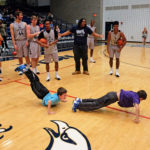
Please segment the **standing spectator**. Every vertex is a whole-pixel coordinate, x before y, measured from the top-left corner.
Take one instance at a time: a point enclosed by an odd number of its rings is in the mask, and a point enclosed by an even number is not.
[[[60,29],[58,25],[56,25],[55,28],[58,33],[60,33]]]
[[[38,35],[40,34],[40,29],[38,25],[37,26],[37,22],[38,18],[36,16],[32,16],[31,19],[31,25],[28,25],[27,30],[27,36],[29,40],[29,55],[32,61],[31,60],[32,65],[32,69],[34,73],[40,74],[40,73],[37,68],[38,61],[40,56],[40,46],[37,42]]]
[[[109,61],[110,69],[110,73],[108,74],[112,75],[113,73],[113,61],[114,55],[115,53],[116,61],[116,74],[115,72],[116,77],[119,77],[120,76],[119,73],[120,57],[121,50],[122,50],[126,43],[126,38],[124,34],[124,33],[119,30],[119,22],[117,21],[115,21],[113,25],[113,30],[108,33],[107,46],[107,51],[109,55],[110,60]],[[123,42],[121,46],[118,46],[118,43],[117,43],[120,38]]]
[[[53,21],[53,14],[50,12],[48,12],[48,14],[46,18],[47,19],[51,21]]]
[[[144,26],[144,30],[142,32],[143,44],[144,46],[146,43],[146,41],[148,33],[146,26],[145,28]]]
[[[20,65],[23,64],[23,56],[25,56],[25,59],[28,67],[30,67],[29,52],[27,38],[27,25],[26,23],[22,21],[23,17],[23,13],[21,11],[17,11],[15,14],[16,18],[15,22],[11,24],[10,25],[10,29],[12,41],[14,48],[17,53],[18,59],[19,59],[19,63]],[[24,72],[19,72],[19,75],[22,75],[23,73]]]
[[[82,58],[83,72],[83,74],[89,75],[87,62],[88,58],[88,53],[87,38],[88,34],[90,34],[94,36],[94,37],[98,37],[103,38],[103,35],[97,34],[97,33],[92,31],[89,27],[86,26],[86,19],[83,18],[79,20],[78,25],[74,26],[69,30],[63,33],[64,34],[59,34],[60,37],[69,35],[73,33],[74,33],[74,45],[73,49],[75,64],[75,72],[72,73],[72,75],[81,74],[80,67],[80,58]]]
[[[45,56],[45,60],[46,66],[47,76],[46,81],[50,81],[49,62],[50,64],[53,60],[55,63],[55,77],[58,81],[59,80],[61,79],[59,75],[58,74],[58,52],[56,44],[58,41],[58,34],[56,30],[52,29],[51,30],[50,23],[52,22],[46,19],[45,22],[45,31],[41,32],[38,38],[38,41],[37,41],[40,45],[44,47],[45,53],[44,51]],[[40,38],[41,39],[44,38],[45,38],[47,42],[47,44],[42,44],[44,43],[40,42]]]
[[[91,63],[95,63],[97,61],[93,60],[93,53],[95,40],[96,40],[94,36],[92,35],[88,35],[88,39],[87,44],[88,42],[88,46],[90,49],[90,61]],[[94,26],[95,22],[96,21],[92,20],[91,21],[90,25],[87,26],[94,32],[96,32],[96,27]]]
[[[0,20],[0,33],[3,38],[3,41],[2,41],[2,47],[4,52],[4,47],[6,48],[6,51],[8,51],[8,45],[7,45],[7,33],[6,32],[7,25],[6,24],[4,24],[2,20]],[[4,46],[5,45],[5,46]]]
[[[12,13],[9,15],[8,21],[10,25],[12,23],[14,22],[14,17]]]

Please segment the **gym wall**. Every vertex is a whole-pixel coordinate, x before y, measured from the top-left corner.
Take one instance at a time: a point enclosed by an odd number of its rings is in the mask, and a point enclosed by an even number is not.
[[[87,24],[89,24],[92,18],[93,19],[95,20],[95,26],[97,27],[97,31],[99,34],[101,30],[102,32],[102,24],[100,24],[100,23],[102,19],[102,13],[100,13],[100,11],[102,12],[102,8],[100,7],[104,6],[100,3],[102,3],[102,0],[51,0],[51,11],[54,15],[60,19],[61,19],[70,23],[76,24],[76,20],[79,20],[81,18],[86,18],[87,20]],[[96,17],[93,17],[93,14],[96,14]]]
[[[127,41],[132,41],[141,42],[142,40],[142,32],[145,26],[150,34],[150,25],[149,27],[150,21],[149,22],[150,14],[150,0],[103,0],[103,33],[105,33],[105,22],[111,22],[116,20],[120,22],[120,26],[119,27],[125,34],[127,38]],[[147,39],[150,39],[150,35],[149,34]],[[150,41],[148,40],[147,40],[148,42]]]

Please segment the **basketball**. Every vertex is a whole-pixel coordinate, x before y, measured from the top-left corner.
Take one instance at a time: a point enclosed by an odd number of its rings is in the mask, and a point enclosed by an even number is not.
[[[119,46],[122,46],[123,44],[123,42],[120,38],[117,42],[118,47]]]
[[[40,41],[42,43],[47,44],[47,40],[45,38],[41,38]]]
[[[16,56],[17,54],[16,50],[15,52],[14,50],[12,53],[13,56]]]

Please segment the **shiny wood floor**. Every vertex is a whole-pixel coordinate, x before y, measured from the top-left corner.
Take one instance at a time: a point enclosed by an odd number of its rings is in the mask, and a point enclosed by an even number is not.
[[[39,62],[39,70],[41,73],[39,77],[41,81],[51,92],[51,93],[56,92],[57,88],[61,86],[65,87],[68,91],[67,103],[59,103],[56,107],[52,108],[57,114],[52,115],[47,115],[47,107],[42,106],[42,101],[35,96],[31,90],[28,79],[24,76],[19,76],[14,70],[17,65],[18,61],[16,60],[2,62],[3,68],[3,75],[2,73],[3,80],[0,84],[0,150],[45,150],[51,141],[50,135],[42,128],[52,128],[56,133],[58,129],[56,125],[50,120],[58,120],[66,122],[69,125],[79,130],[86,136],[90,143],[92,150],[150,150],[150,104],[149,100],[150,82],[150,48],[133,46],[126,45],[121,54],[120,78],[108,75],[109,71],[108,58],[104,55],[106,46],[96,46],[94,53],[95,64],[88,63],[89,67],[90,76],[84,75],[72,75],[74,68],[74,61],[72,57],[68,59],[64,59],[59,62],[59,73],[62,79],[63,80],[58,81],[54,79],[55,72],[54,71],[54,62],[51,66],[51,81],[46,83],[45,79],[46,79],[45,65]],[[110,91],[117,91],[121,89],[136,91],[142,89],[146,90],[148,94],[148,99],[140,104],[141,115],[139,124],[134,124],[134,108],[120,108],[116,103],[112,105],[93,112],[79,112],[73,113],[71,109],[74,97],[88,98],[90,97],[94,98],[99,97]],[[73,56],[72,51],[59,52],[59,56],[66,57],[65,55]],[[60,145],[60,150],[68,150]],[[86,150],[78,148],[75,150]],[[39,59],[43,61],[43,56]],[[115,60],[114,62],[114,70],[115,68]]]

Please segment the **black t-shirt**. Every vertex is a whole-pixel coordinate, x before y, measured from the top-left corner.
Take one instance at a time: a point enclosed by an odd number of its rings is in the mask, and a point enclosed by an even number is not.
[[[88,34],[92,34],[93,32],[89,27],[85,26],[84,28],[80,28],[77,26],[73,26],[70,30],[70,32],[74,33],[74,44],[80,46],[84,46],[85,45],[86,47],[87,43],[87,38]]]

